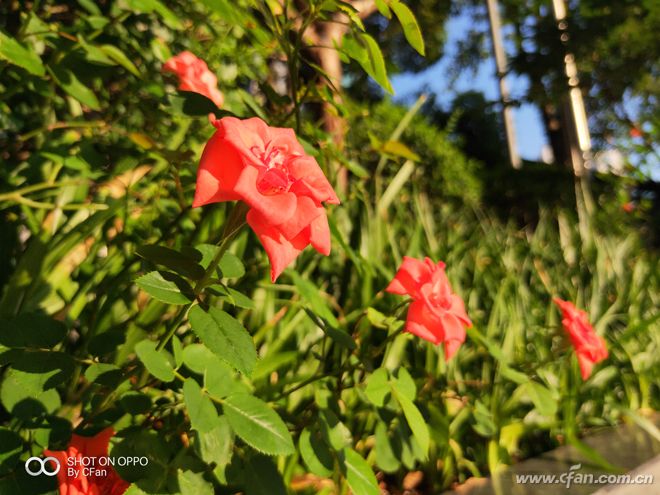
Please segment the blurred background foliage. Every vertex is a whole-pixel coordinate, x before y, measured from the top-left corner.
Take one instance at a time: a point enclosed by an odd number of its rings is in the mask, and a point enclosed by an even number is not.
[[[155,469],[119,471],[134,484],[130,493],[332,493],[346,483],[355,494],[378,493],[378,486],[398,494],[409,471],[420,471],[417,493],[433,493],[565,443],[603,426],[631,420],[653,431],[644,414],[658,409],[660,273],[651,196],[639,188],[646,175],[594,176],[579,182],[561,166],[526,163],[521,171],[509,170],[498,116],[481,94],[461,94],[449,110],[438,107],[434,95],[423,95],[409,108],[391,102],[381,56],[389,72],[421,70],[443,55],[443,23],[454,9],[472,8],[470,2],[410,2],[425,38],[424,51],[380,1],[362,21],[347,1],[288,2],[286,13],[277,2],[226,1],[166,2],[157,0],[44,1],[0,3],[0,363],[2,370],[0,393],[0,493],[47,493],[55,488],[44,479],[26,479],[18,460],[66,445],[73,429],[94,431],[112,423],[117,432],[112,455],[147,455]],[[223,268],[224,286],[208,299],[248,328],[260,358],[249,378],[205,352],[185,323],[175,322],[176,308],[139,291],[135,279],[164,265],[181,275],[181,264],[138,252],[146,245],[166,246],[182,255],[188,247],[217,243],[227,214],[226,204],[191,210],[196,169],[203,145],[213,133],[207,114],[222,113],[204,98],[175,91],[175,80],[160,72],[164,60],[186,49],[207,61],[226,97],[223,111],[242,117],[258,115],[273,125],[293,127],[341,194],[342,205],[329,211],[334,250],[327,259],[308,249],[274,286],[266,281],[267,259],[252,233],[240,233]],[[649,99],[642,129],[652,149],[657,133],[651,65],[657,10],[653,2],[623,2],[615,9],[581,0],[577,13],[576,55],[588,61],[600,134],[629,132],[625,116],[613,117],[631,89]],[[474,326],[456,357],[445,363],[442,349],[400,333],[405,307],[383,291],[404,255],[445,260],[453,289],[463,297]],[[282,418],[296,447],[294,455],[271,457],[258,454],[252,434],[229,426],[227,397],[234,393],[251,394],[270,404]],[[551,300],[555,294],[587,309],[598,332],[606,338],[611,355],[585,384],[575,380],[576,366]],[[557,50],[543,44],[543,8],[533,2],[504,2],[507,19],[523,28],[531,17],[538,21],[519,35],[536,39],[533,49],[521,51],[511,67],[532,74]],[[317,43],[323,42],[330,17],[348,24],[339,74],[298,31],[307,18]],[[215,401],[206,419],[191,408],[191,382],[199,382]],[[149,343],[173,328],[177,333],[157,359],[149,351]],[[186,387],[156,371],[148,356],[184,375]],[[530,99],[553,99],[552,91],[539,90]],[[381,48],[375,52],[363,33],[371,34]]]

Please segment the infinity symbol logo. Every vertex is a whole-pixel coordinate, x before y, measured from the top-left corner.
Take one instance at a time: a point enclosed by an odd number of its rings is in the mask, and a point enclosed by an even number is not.
[[[29,475],[33,476],[37,476],[41,474],[45,474],[47,476],[54,476],[60,471],[61,467],[59,460],[53,457],[47,457],[43,459],[36,457],[31,457],[25,461],[25,470]],[[47,461],[53,462],[56,466],[55,470],[50,471],[46,468],[48,467]],[[39,469],[35,471],[31,470],[30,465],[35,463],[39,464]]]

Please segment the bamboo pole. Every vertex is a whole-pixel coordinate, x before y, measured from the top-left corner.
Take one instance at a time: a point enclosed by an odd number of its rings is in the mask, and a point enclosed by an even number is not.
[[[499,84],[502,112],[507,142],[508,152],[511,164],[513,168],[517,169],[521,168],[522,163],[517,148],[516,136],[509,90],[505,79],[508,68],[506,54],[503,46],[501,32],[501,22],[497,0],[487,0],[490,29],[493,49],[495,57],[497,75]]]

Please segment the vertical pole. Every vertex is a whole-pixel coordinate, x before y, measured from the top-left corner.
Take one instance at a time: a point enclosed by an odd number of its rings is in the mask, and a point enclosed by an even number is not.
[[[497,74],[499,85],[502,108],[502,113],[506,135],[508,151],[511,164],[513,168],[517,169],[521,168],[521,159],[518,153],[513,116],[512,111],[509,91],[505,79],[507,71],[507,63],[506,54],[503,46],[501,34],[501,22],[498,7],[497,0],[487,0],[487,5],[489,18],[492,43],[495,57]]]
[[[581,91],[579,87],[578,73],[574,55],[567,50],[564,57],[565,74],[567,79],[568,89],[568,105],[573,124],[569,126],[568,135],[571,150],[570,154],[575,176],[581,176],[590,165],[591,157],[591,142],[587,116]],[[566,9],[564,0],[553,0],[553,8],[562,43],[566,46],[569,39]]]

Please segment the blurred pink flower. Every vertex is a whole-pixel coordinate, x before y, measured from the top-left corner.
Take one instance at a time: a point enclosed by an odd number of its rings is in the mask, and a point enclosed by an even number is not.
[[[387,292],[402,295],[409,295],[413,300],[408,311],[405,330],[435,344],[444,343],[444,348],[446,359],[450,359],[464,341],[466,336],[465,327],[471,327],[472,323],[467,314],[462,299],[457,295],[453,293],[445,272],[445,264],[441,261],[435,263],[427,256],[423,261],[405,256],[402,264],[391,283],[386,288]]]
[[[608,354],[605,341],[602,337],[598,336],[589,322],[586,312],[578,309],[570,302],[565,301],[555,297],[552,301],[560,308],[563,317],[562,322],[564,328],[568,334],[571,342],[576,352],[583,380],[586,380],[590,375],[595,364],[607,358]]]
[[[223,104],[224,100],[223,95],[218,88],[218,82],[216,76],[209,70],[207,65],[204,61],[188,51],[184,51],[168,60],[163,67],[163,71],[173,73],[179,77],[179,90],[194,92],[205,96],[211,100],[220,108]]]

